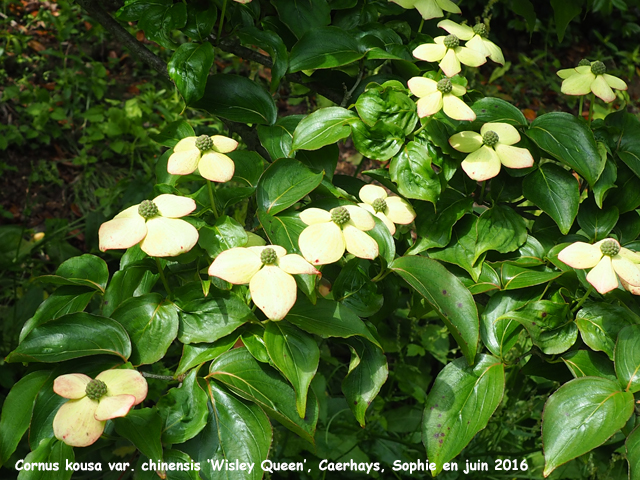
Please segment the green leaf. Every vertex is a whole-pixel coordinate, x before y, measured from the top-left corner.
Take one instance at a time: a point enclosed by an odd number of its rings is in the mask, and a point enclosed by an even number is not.
[[[618,378],[625,391],[633,393],[640,391],[640,325],[630,325],[620,330],[618,336],[614,354],[615,362],[615,370]]]
[[[582,203],[577,219],[578,224],[591,241],[598,241],[608,237],[608,235],[617,223],[619,218],[619,213],[617,207],[611,207],[604,209],[599,209],[592,199],[588,199]]]
[[[403,144],[405,137],[403,132],[397,127],[383,125],[378,127],[372,128],[368,127],[364,122],[357,120],[351,124],[352,128],[352,137],[355,148],[364,156],[381,161],[385,161],[394,156],[399,151]]]
[[[177,48],[177,44],[172,40],[172,31],[184,27],[187,21],[187,11],[186,4],[182,3],[175,4],[164,2],[160,2],[154,1],[155,5],[150,8],[146,9],[139,19],[137,28],[144,30],[145,34],[148,39],[157,43],[163,47],[169,49],[173,49]]]
[[[258,466],[268,457],[273,435],[272,428],[267,416],[259,406],[241,399],[230,393],[216,382],[208,381],[209,407],[210,411],[206,428],[190,443],[196,450],[197,455],[192,455],[201,465],[200,475],[206,480],[217,480],[221,478],[221,471],[226,460],[233,465],[236,461],[257,466],[250,471],[224,471],[223,478],[231,480],[261,480],[263,476],[262,469]],[[219,469],[213,466],[219,464]]]
[[[64,286],[57,289],[46,299],[40,305],[33,316],[24,325],[20,334],[19,341],[22,342],[33,329],[49,321],[60,317],[64,315],[83,311],[96,293],[93,289],[89,290],[85,287],[69,286]]]
[[[206,225],[199,230],[199,245],[205,249],[210,256],[215,258],[224,251],[236,247],[243,247],[247,242],[247,234],[243,227],[234,219],[225,215],[221,215],[215,222],[213,226]]]
[[[383,306],[384,298],[378,291],[376,284],[371,281],[370,277],[365,270],[369,263],[358,258],[353,258],[346,263],[333,283],[332,288],[333,298],[339,302],[346,306],[359,316],[364,317],[369,317],[373,315]]]
[[[306,411],[307,395],[309,386],[318,368],[320,352],[314,339],[285,321],[268,322],[264,334],[264,340],[269,356],[273,363],[292,384],[296,393],[296,406],[298,414],[303,419]]]
[[[494,264],[494,268],[498,271],[503,290],[512,290],[524,288],[549,282],[562,275],[563,272],[560,272],[555,269],[544,267],[536,269],[525,268],[505,262],[498,266]]]
[[[129,335],[132,345],[131,356],[129,360],[133,365],[152,364],[163,358],[178,333],[179,320],[175,305],[169,301],[165,302],[159,293],[150,293],[137,297],[131,298],[123,302],[113,313],[111,317],[122,325]]]
[[[297,38],[301,38],[307,31],[313,28],[325,26],[331,22],[330,11],[330,7],[325,0],[297,0],[293,2],[289,0],[271,0],[278,13],[278,18],[295,34]]]
[[[369,330],[363,321],[348,308],[335,301],[323,299],[319,299],[315,305],[311,304],[306,298],[300,297],[285,319],[308,333],[319,335],[323,338],[333,337],[348,338],[354,336],[362,336],[376,345],[381,346]]]
[[[397,183],[399,193],[405,197],[413,199],[424,200],[436,204],[441,192],[441,183],[431,164],[431,158],[426,147],[414,141],[411,141],[401,149],[399,153],[391,160],[389,168],[392,181]]]
[[[113,419],[117,433],[128,440],[144,455],[152,459],[156,462],[163,460],[163,450],[161,441],[162,425],[162,419],[155,408],[144,408],[140,409],[132,410],[125,417]]]
[[[73,470],[67,470],[64,468],[67,462],[73,464],[75,459],[73,447],[69,446],[62,442],[54,438],[47,438],[42,442],[30,453],[24,459],[24,463],[51,465],[57,463],[60,468],[56,471],[50,471],[45,468],[40,469],[33,465],[33,469],[29,470],[23,468],[17,475],[17,480],[69,480],[73,474]]]
[[[606,199],[607,206],[617,208],[620,214],[632,211],[640,205],[640,178],[633,172],[623,164],[618,164],[618,168],[616,182],[616,189],[612,190]]]
[[[506,123],[516,127],[528,125],[528,121],[521,111],[511,103],[499,98],[491,97],[485,97],[475,102],[470,106],[476,115],[476,120],[468,126],[467,130],[477,130],[486,123]]]
[[[195,367],[213,359],[232,348],[239,337],[239,333],[236,332],[210,343],[188,344],[183,345],[183,352],[177,369],[175,375],[180,375],[185,373]]]
[[[365,124],[372,128],[384,126],[399,129],[406,135],[412,134],[418,121],[415,102],[410,99],[406,93],[406,89],[400,82],[388,81],[381,86],[376,84],[369,84],[366,90],[358,98],[355,105],[360,117]]]
[[[474,361],[476,354],[479,337],[479,322],[477,308],[472,296],[460,281],[438,262],[431,259],[419,256],[405,256],[395,260],[389,267],[393,271],[399,275],[421,295],[423,296],[445,323],[458,344],[462,352],[470,364]]]
[[[203,41],[207,39],[211,33],[217,19],[217,9],[213,4],[206,0],[187,2],[187,20],[186,25],[182,28],[182,32],[193,39],[199,41]]]
[[[200,44],[192,43],[183,43],[174,53],[167,65],[167,70],[170,77],[174,82],[178,90],[188,106],[203,97],[208,75],[214,61],[214,51],[213,46],[208,42]]]
[[[627,459],[629,463],[629,480],[636,480],[640,479],[640,427],[636,427],[628,436],[625,443]]]
[[[302,119],[294,130],[292,148],[294,150],[316,150],[326,145],[332,144],[344,138],[348,137],[351,133],[351,124],[358,120],[357,116],[354,112],[341,107],[329,107],[319,109]]]
[[[272,126],[259,125],[257,128],[258,135],[261,143],[268,153],[273,161],[282,158],[286,158],[293,157],[292,147],[294,131],[304,116],[300,115],[291,115],[280,119]]]
[[[235,171],[233,181],[235,181],[244,184],[249,187],[256,187],[259,180],[264,170],[264,159],[256,152],[245,150],[236,150],[227,154],[235,163]],[[216,190],[217,196],[224,192],[224,188]]]
[[[286,213],[278,216],[274,216],[259,210],[258,213],[258,218],[267,236],[272,244],[276,244],[284,247],[288,253],[293,253],[300,254],[298,242],[299,235],[307,226],[299,217],[299,212]]]
[[[301,437],[312,443],[318,417],[318,404],[313,394],[307,404],[307,409],[304,419],[300,417],[297,411],[294,390],[277,372],[267,365],[257,362],[245,348],[237,348],[223,354],[214,360],[211,364],[208,378],[215,380],[224,384],[232,391],[243,398],[255,402],[267,412],[270,416]]]
[[[378,243],[379,251],[379,257],[384,259],[388,263],[392,262],[395,258],[396,250],[394,239],[386,225],[380,219],[373,215],[373,217],[375,224],[374,229],[365,232],[370,236]]]
[[[567,382],[548,398],[544,408],[542,420],[542,438],[544,449],[545,464],[544,475],[547,476],[559,466],[601,445],[618,430],[624,426],[633,412],[634,406],[633,394],[629,392],[621,392],[618,383],[603,378],[591,377],[582,377]]]
[[[193,369],[185,378],[181,386],[177,388],[172,388],[165,396],[161,397],[157,404],[158,413],[161,418],[160,425],[162,425],[162,441],[170,444],[182,443],[196,436],[207,424],[208,411],[207,406],[207,395],[197,381],[197,371]]]
[[[388,377],[388,369],[386,357],[380,348],[363,339],[357,338],[349,338],[347,342],[351,350],[352,354],[348,372],[342,383],[342,389],[348,404],[361,427],[365,427],[365,417],[366,411],[371,403],[375,398]]]
[[[609,192],[609,190],[616,188],[617,170],[616,164],[612,160],[607,160],[605,167],[600,177],[593,188],[594,198],[598,207],[602,208],[605,197]],[[598,143],[599,147],[602,144]]]
[[[271,95],[258,84],[245,77],[229,74],[219,74],[208,77],[203,97],[190,106],[205,110],[212,114],[235,122],[273,125],[277,118],[277,108]]]
[[[292,48],[289,61],[289,74],[303,70],[326,69],[349,64],[363,58],[365,54],[361,49],[357,39],[350,33],[337,27],[319,27],[308,30]]]
[[[477,216],[470,214],[463,217],[455,226],[451,235],[451,240],[448,246],[440,250],[432,250],[428,252],[429,257],[442,261],[460,266],[470,274],[474,281],[478,281],[480,275],[482,270],[482,262],[474,262],[474,253],[476,246],[476,234]]]
[[[57,285],[74,285],[92,288],[102,293],[105,291],[109,276],[108,268],[106,262],[100,258],[89,254],[85,254],[80,256],[71,258],[60,265],[56,271],[56,275],[48,275],[37,277],[37,281],[49,283]]]
[[[257,320],[249,307],[234,293],[217,291],[210,293],[208,297],[202,297],[201,292],[199,297],[185,300],[177,297],[176,302],[179,308],[180,325],[178,332],[178,340],[185,344],[208,342],[213,342],[229,334],[248,321]]]
[[[590,376],[605,378],[613,381],[617,381],[614,366],[608,358],[602,354],[588,350],[575,350],[567,353],[561,358],[575,378]]]
[[[280,159],[269,166],[260,179],[257,189],[257,202],[260,209],[272,215],[279,213],[299,201],[312,191],[322,182],[323,174],[314,172],[308,167],[293,159]]]
[[[558,36],[558,41],[562,42],[565,31],[570,21],[581,13],[584,0],[551,0],[551,5],[554,11],[554,16],[556,27],[556,32]]]
[[[618,156],[633,172],[636,176],[640,177],[640,122],[635,115],[624,110],[609,114],[605,119],[605,124],[615,129],[615,135],[612,135],[611,144],[616,146],[615,152]]]
[[[120,356],[126,362],[131,353],[131,344],[126,330],[116,321],[108,318],[82,312],[65,315],[34,328],[14,351],[10,353],[6,360],[8,362],[57,362],[86,356],[103,354]]]
[[[442,471],[444,464],[455,458],[480,430],[485,428],[490,418],[502,400],[505,386],[504,365],[494,356],[480,354],[474,366],[468,366],[465,359],[460,358],[446,365],[439,373],[429,393],[425,406],[422,427],[422,438],[427,450],[429,461],[436,464],[434,475]]]
[[[477,237],[473,260],[474,264],[484,251],[495,250],[501,253],[508,253],[515,250],[526,242],[527,236],[526,225],[524,219],[510,208],[503,205],[498,205],[487,210],[477,219],[476,232]]]
[[[287,49],[281,37],[272,31],[266,30],[260,30],[252,26],[242,28],[237,35],[244,44],[258,45],[270,54],[272,60],[271,75],[271,91],[275,92],[280,83],[280,81],[286,73],[289,65]]]
[[[516,320],[502,316],[506,313],[521,308],[534,299],[535,292],[528,290],[523,291],[505,292],[498,292],[491,297],[480,317],[480,332],[481,338],[484,344],[492,353],[500,358],[504,358],[512,347],[516,344],[518,335],[522,328]]]
[[[584,122],[569,113],[561,112],[553,112],[542,115],[534,120],[526,134],[540,148],[558,160],[570,167],[583,177],[592,186],[596,183],[604,168],[605,164],[598,151],[593,134],[587,127]]]
[[[170,123],[158,134],[149,134],[149,137],[156,142],[163,146],[171,148],[175,147],[179,140],[186,137],[195,136],[195,132],[189,123],[184,118]]]
[[[614,360],[614,347],[620,331],[625,327],[639,322],[638,317],[633,314],[628,310],[618,305],[598,303],[593,302],[585,304],[582,309],[578,311],[576,318],[576,322],[580,332],[582,340],[592,349],[598,351],[602,351],[607,354],[610,359]]]
[[[568,171],[552,163],[545,163],[532,173],[526,176],[523,182],[523,195],[550,216],[556,222],[562,233],[566,235],[569,231],[578,212],[580,197],[578,181]]]
[[[530,0],[517,0],[509,3],[513,12],[524,17],[526,21],[527,25],[527,29],[529,32],[533,32],[536,22],[536,16],[535,11],[533,5]]]
[[[36,398],[41,389],[52,373],[46,370],[40,370],[28,374],[15,383],[4,400],[0,420],[0,466],[6,463],[16,449],[21,439],[27,430],[30,424]]]

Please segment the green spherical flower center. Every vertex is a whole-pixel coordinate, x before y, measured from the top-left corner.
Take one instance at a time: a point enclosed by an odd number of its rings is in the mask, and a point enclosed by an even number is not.
[[[383,212],[387,209],[387,205],[385,200],[383,199],[385,198],[377,198],[377,199],[373,201],[372,206],[374,210],[376,213]]]
[[[591,66],[591,72],[596,75],[601,75],[605,73],[606,71],[606,67],[603,62],[599,61],[595,61]]]
[[[86,396],[92,400],[96,401],[103,397],[107,392],[107,385],[103,382],[96,379],[92,379],[87,385],[85,390]]]
[[[451,92],[453,88],[453,84],[449,78],[444,78],[437,82],[437,89],[444,94],[449,93]]]
[[[483,37],[487,35],[487,29],[485,24],[483,23],[477,23],[473,28],[474,33]]]
[[[618,254],[620,250],[620,245],[615,239],[609,239],[605,241],[599,246],[603,255],[614,256]]]
[[[340,226],[344,225],[346,223],[350,220],[350,215],[348,211],[345,207],[336,207],[331,213],[331,220],[336,224]]]
[[[260,258],[263,265],[272,265],[276,263],[278,258],[276,252],[273,248],[267,247],[261,252]]]
[[[158,215],[159,213],[159,209],[153,201],[149,200],[145,200],[138,206],[138,212],[144,219],[149,219]]]
[[[587,59],[582,59],[578,64],[579,68],[581,66],[591,66],[591,62]]]
[[[482,136],[484,145],[491,147],[495,146],[499,141],[499,137],[497,133],[493,131],[488,131]]]
[[[213,147],[213,142],[211,138],[209,136],[205,135],[200,135],[202,136],[197,137],[195,144],[196,148],[197,148],[202,152],[204,152],[212,149]]]
[[[455,48],[459,46],[460,41],[458,37],[452,34],[445,36],[444,42],[443,42],[446,47],[451,49]]]

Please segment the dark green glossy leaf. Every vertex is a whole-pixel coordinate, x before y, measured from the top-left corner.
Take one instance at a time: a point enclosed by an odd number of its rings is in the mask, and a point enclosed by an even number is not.
[[[113,313],[111,317],[119,322],[128,333],[132,343],[132,350],[130,360],[132,364],[137,365],[154,363],[163,358],[178,333],[179,320],[175,305],[170,302],[165,302],[162,296],[157,293],[150,293],[137,297],[133,297],[123,302]]]
[[[562,233],[566,235],[569,231],[578,212],[580,197],[578,181],[568,171],[552,163],[544,163],[535,171],[525,177],[523,184],[523,195],[555,220]]]
[[[602,209],[605,196],[609,194],[611,189],[616,188],[615,184],[617,177],[617,167],[615,163],[610,160],[607,160],[605,167],[600,177],[593,188],[594,198],[598,207]],[[598,146],[602,145],[599,142]]]
[[[578,311],[576,318],[576,322],[580,331],[581,337],[585,344],[597,351],[602,351],[607,354],[610,359],[614,360],[614,348],[619,332],[625,327],[639,322],[638,317],[623,307],[611,304],[597,303],[586,303],[582,309]]]
[[[176,4],[161,2],[166,4],[153,6],[145,11],[139,19],[137,27],[144,31],[148,39],[157,43],[163,47],[169,49],[177,49],[177,45],[172,39],[171,31],[184,27],[187,21],[187,11],[186,4],[180,3]],[[159,2],[152,2],[158,4]]]
[[[429,461],[436,464],[436,474],[442,471],[444,464],[455,458],[480,430],[484,429],[503,397],[505,385],[504,366],[497,358],[489,355],[480,355],[473,366],[469,366],[465,360],[460,358],[446,365],[439,373],[429,393],[425,407],[422,425],[422,438],[427,450]]]
[[[616,183],[617,188],[611,191],[606,200],[607,207],[616,207],[621,214],[634,210],[640,205],[640,178],[633,172],[623,164],[619,164],[618,169]]]
[[[554,16],[556,27],[556,32],[558,36],[558,41],[562,42],[566,28],[573,18],[574,18],[581,14],[583,2],[580,0],[551,0],[551,5],[554,11]]]
[[[30,453],[24,459],[24,463],[44,465],[46,468],[39,468],[34,465],[32,469],[28,470],[24,467],[17,475],[17,480],[69,480],[73,474],[73,470],[67,470],[65,466],[67,462],[74,463],[75,457],[73,448],[54,438],[48,438],[42,442]],[[45,465],[52,465],[57,463],[59,468],[56,470],[47,470]]]
[[[270,355],[269,355],[265,341],[265,329],[256,325],[248,325],[243,330],[241,337],[241,341],[254,358],[260,362],[273,365]]]
[[[560,465],[589,451],[602,444],[618,430],[623,427],[633,412],[634,402],[633,394],[629,392],[622,392],[617,382],[597,377],[581,377],[573,380],[565,384],[547,399],[543,413],[542,434],[545,462],[544,476],[547,476]]]
[[[616,207],[612,207],[600,210],[593,201],[590,199],[582,203],[577,220],[579,225],[592,242],[598,241],[607,238],[608,234],[614,227],[618,221],[619,217],[618,211]]]
[[[491,250],[495,250],[501,253],[507,253],[515,250],[526,242],[527,236],[527,232],[524,219],[510,208],[503,205],[498,205],[487,210],[478,218],[476,228],[477,241],[476,242],[473,260],[474,262],[485,252]]]
[[[150,138],[161,145],[167,147],[172,148],[183,138],[196,135],[191,125],[185,120],[181,119],[170,123],[158,134],[149,134]]]
[[[358,113],[363,122],[370,128],[385,126],[402,130],[405,136],[412,133],[418,121],[415,102],[410,99],[406,92],[406,88],[399,81],[389,81],[382,85],[368,84],[366,91],[359,96],[355,105]]]
[[[159,274],[155,274],[150,271],[147,265],[142,264],[130,266],[115,272],[107,288],[103,298],[102,314],[109,317],[113,312],[121,303],[127,299],[149,293],[160,278]]]
[[[211,343],[187,344],[183,345],[183,353],[175,375],[180,375],[195,367],[213,359],[232,348],[239,337],[239,333],[236,332]]]
[[[316,188],[321,182],[323,177],[322,173],[315,173],[308,167],[293,159],[280,159],[269,166],[260,179],[257,190],[257,202],[260,209],[272,215],[279,213],[299,201]]]
[[[398,154],[391,160],[389,168],[392,181],[397,183],[399,193],[408,198],[428,201],[435,205],[440,195],[441,189],[441,183],[431,164],[431,160],[427,148],[417,142],[412,141],[402,148]]]
[[[344,138],[348,137],[351,133],[351,124],[358,120],[357,116],[354,112],[341,107],[329,107],[319,109],[302,119],[296,127],[293,136],[292,150],[315,150],[327,145],[332,144]]]
[[[38,277],[37,280],[58,285],[73,285],[89,287],[103,293],[105,290],[109,276],[108,268],[106,262],[100,258],[89,254],[85,254],[80,256],[71,258],[60,265],[56,271],[56,275],[47,275]]]
[[[272,368],[255,360],[245,348],[237,348],[223,354],[214,360],[211,364],[209,378],[225,384],[232,391],[238,395],[259,405],[273,418],[295,433],[312,443],[318,416],[318,408],[316,399],[313,395],[308,399],[306,415],[302,419],[296,410],[295,393],[292,387]]]
[[[337,27],[318,27],[306,31],[291,51],[289,62],[289,74],[303,70],[320,69],[326,69],[349,64],[362,58],[366,54],[361,50],[360,45],[354,36],[348,32]]]
[[[293,115],[281,118],[272,126],[267,126],[261,125],[257,127],[257,130],[260,141],[271,157],[272,161],[282,158],[286,158],[293,157],[292,148],[294,131],[297,126],[304,117],[303,115]]]
[[[186,25],[182,28],[182,32],[193,39],[199,41],[203,41],[207,39],[211,33],[217,19],[217,9],[213,4],[205,0],[187,2],[187,20]]]
[[[258,211],[258,217],[264,229],[267,236],[272,244],[276,244],[284,247],[288,253],[295,253],[300,254],[298,242],[298,238],[300,234],[307,226],[299,217],[299,213],[295,212],[276,216],[271,215],[262,211]]]
[[[199,245],[205,249],[210,256],[215,258],[224,251],[236,247],[243,247],[247,242],[247,234],[243,227],[234,219],[225,215],[223,215],[216,220],[214,225],[202,227],[199,231]]]
[[[271,0],[278,13],[278,17],[299,39],[309,30],[313,28],[325,26],[331,22],[330,13],[330,8],[325,0],[297,0],[293,2],[289,0]]]
[[[617,381],[616,375],[613,363],[603,354],[589,350],[578,350],[571,351],[562,356],[563,361],[575,378],[590,376],[605,378],[613,381]]]
[[[469,130],[477,130],[485,123],[493,122],[494,123],[506,123],[515,126],[527,126],[528,122],[526,118],[519,109],[512,104],[499,98],[491,97],[484,97],[472,104],[471,107],[476,115],[476,120],[469,125]]]
[[[200,109],[204,109],[213,114],[229,120],[244,123],[263,124],[272,125],[277,119],[277,108],[271,95],[258,84],[245,77],[229,74],[219,74],[209,76],[203,97],[190,106]]]
[[[268,52],[271,57],[273,64],[271,68],[271,91],[274,92],[287,71],[289,63],[287,50],[282,39],[277,33],[267,30],[260,30],[252,26],[244,28],[238,32],[239,39],[245,44],[249,44],[256,45]]]
[[[163,450],[161,441],[162,427],[163,424],[162,419],[155,408],[143,408],[133,410],[128,413],[126,417],[116,418],[114,421],[116,432],[121,436],[129,440],[141,453],[157,462],[163,459]]]
[[[479,324],[477,308],[472,296],[460,281],[439,263],[431,259],[419,256],[407,256],[396,259],[389,268],[399,275],[421,295],[425,298],[438,314],[447,326],[457,342],[470,365],[474,361],[479,337]]]
[[[367,234],[373,238],[378,243],[379,251],[379,257],[384,259],[388,264],[394,260],[396,252],[395,242],[389,230],[383,222],[378,218],[374,216],[375,225],[372,230],[367,231]]]
[[[640,479],[640,427],[636,427],[628,436],[625,444],[626,448],[627,459],[629,463],[629,480],[636,480]]]
[[[33,329],[20,344],[7,358],[7,362],[57,362],[86,356],[103,354],[120,356],[125,362],[131,354],[131,344],[126,330],[116,321],[108,318],[81,312],[65,315]]]
[[[482,270],[482,262],[474,262],[474,254],[476,246],[476,232],[477,216],[470,214],[463,217],[455,226],[451,234],[451,240],[448,246],[443,249],[437,250],[432,250],[428,252],[429,256],[441,261],[458,265],[469,273],[474,281],[478,281],[480,275]]]
[[[188,105],[192,104],[201,98],[204,94],[207,78],[214,61],[214,51],[213,46],[208,42],[200,44],[192,43],[183,43],[174,53],[167,65],[167,70],[170,77],[174,82],[178,90]]]
[[[612,139],[612,143],[616,148],[615,152],[618,156],[633,172],[636,176],[640,177],[640,122],[634,114],[623,110],[606,115],[605,124],[615,129],[615,134]]]
[[[494,265],[499,274],[503,290],[514,290],[524,288],[549,282],[561,276],[562,272],[546,267],[536,269],[526,268],[504,262],[500,266]]]
[[[618,378],[624,390],[633,393],[640,391],[640,325],[630,325],[619,331],[614,354],[615,362],[615,370]]]
[[[267,323],[264,335],[264,340],[269,356],[274,364],[291,383],[296,393],[296,407],[299,415],[302,419],[306,413],[307,394],[309,386],[315,374],[319,364],[320,352],[316,343],[312,337],[285,321]]]
[[[333,298],[350,308],[353,312],[362,317],[368,317],[373,315],[382,307],[384,299],[382,295],[378,293],[376,284],[372,282],[365,270],[365,266],[368,262],[355,258],[349,261],[341,270],[338,276],[333,283],[332,288]]]
[[[197,373],[194,369],[187,375],[179,388],[172,388],[165,396],[161,397],[157,404],[158,413],[161,418],[162,432],[162,441],[166,443],[182,443],[196,436],[206,426],[208,413],[207,404],[207,395],[197,381]]]
[[[403,132],[397,127],[383,125],[375,127],[369,127],[363,122],[358,119],[351,123],[352,131],[352,138],[356,149],[364,156],[381,161],[385,161],[392,157],[399,151],[403,144],[405,137]]]
[[[348,404],[361,427],[365,427],[365,417],[366,411],[371,403],[375,398],[388,377],[388,369],[386,357],[380,348],[363,339],[353,337],[347,340],[352,353],[348,372],[342,383],[342,389]]]

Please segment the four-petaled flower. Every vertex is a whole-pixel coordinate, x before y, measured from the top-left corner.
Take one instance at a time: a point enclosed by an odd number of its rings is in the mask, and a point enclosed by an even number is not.
[[[283,247],[276,245],[271,246],[237,247],[224,251],[218,255],[209,268],[209,275],[218,277],[233,284],[249,284],[250,291],[253,301],[265,314],[270,320],[282,320],[295,303],[297,296],[297,289],[296,282],[292,274],[317,274],[321,273],[298,254],[288,254]]]
[[[97,441],[104,429],[107,420],[125,416],[133,406],[139,404],[145,399],[148,389],[147,382],[139,372],[132,370],[117,369],[102,372],[93,380],[85,374],[68,374],[57,377],[54,382],[53,387],[54,392],[69,400],[60,407],[53,421],[53,429],[55,437],[69,445],[81,447],[90,445]]]
[[[395,3],[406,9],[416,8],[419,12],[424,20],[427,20],[433,18],[438,18],[443,16],[443,10],[452,13],[460,14],[461,12],[460,8],[450,0],[389,0]]]
[[[606,66],[600,61],[590,62],[587,60],[582,60],[577,68],[571,69],[564,69],[557,72],[558,76],[563,79],[561,87],[561,92],[570,95],[585,95],[591,92],[609,104],[617,97],[612,89],[623,90],[627,90],[627,84],[622,80],[606,73]]]
[[[396,231],[395,224],[400,224],[404,225],[409,224],[415,219],[416,214],[412,206],[405,200],[397,196],[393,196],[389,197],[386,191],[381,187],[373,185],[364,185],[359,192],[360,199],[365,203],[360,203],[359,206],[368,211],[382,220],[389,230],[392,236]]]
[[[130,207],[117,215],[111,220],[102,224],[99,230],[99,246],[100,250],[129,248],[141,242],[140,247],[148,255],[157,257],[176,256],[189,251],[198,241],[198,231],[189,223],[179,218],[187,215],[197,208],[194,199],[168,194],[163,194],[151,200],[145,200],[141,204]]]
[[[486,38],[487,34],[487,26],[483,23],[478,23],[473,27],[458,24],[450,20],[441,20],[437,26],[456,36],[462,40],[466,41],[465,46],[480,53],[486,57],[497,63],[504,65],[505,61],[501,49],[491,41]]]
[[[209,181],[224,182],[231,180],[234,174],[235,168],[234,162],[225,154],[233,151],[238,147],[238,142],[225,136],[217,135],[212,136],[202,135],[198,137],[185,137],[175,145],[174,150],[168,161],[167,170],[169,174],[183,175],[192,174],[197,168],[200,175]]]
[[[586,277],[589,283],[602,295],[618,287],[618,276],[627,286],[640,287],[640,255],[620,246],[616,239],[608,238],[591,245],[583,242],[577,242],[563,249],[558,255],[558,259],[570,266],[577,269],[593,268]]]
[[[417,47],[413,52],[413,56],[421,60],[432,62],[440,61],[439,66],[447,77],[452,77],[461,72],[461,63],[473,67],[477,67],[486,63],[486,56],[482,53],[467,47],[459,46],[460,40],[456,35],[450,34],[449,35],[436,37],[433,44],[424,44]]]
[[[476,119],[476,115],[471,108],[464,103],[459,97],[466,93],[466,89],[462,86],[454,83],[448,78],[444,78],[437,82],[431,79],[423,77],[413,77],[408,82],[408,86],[411,92],[419,98],[417,102],[417,112],[419,117],[432,116],[442,109],[446,115],[455,120],[465,120],[472,121]]]
[[[373,259],[378,256],[378,244],[374,239],[364,232],[373,229],[375,225],[375,221],[369,212],[355,205],[345,205],[328,211],[317,208],[308,208],[300,213],[300,219],[309,226],[304,229],[300,235],[298,242],[301,251],[306,260],[315,265],[322,265],[335,262],[343,256],[345,250],[359,258]]]
[[[531,167],[535,161],[528,149],[512,146],[520,141],[521,137],[516,129],[511,125],[503,123],[486,123],[481,128],[480,134],[470,131],[463,131],[450,137],[449,142],[453,148],[461,152],[469,154],[461,164],[463,169],[471,179],[478,181],[486,180],[497,176],[500,171],[502,165],[516,169]]]

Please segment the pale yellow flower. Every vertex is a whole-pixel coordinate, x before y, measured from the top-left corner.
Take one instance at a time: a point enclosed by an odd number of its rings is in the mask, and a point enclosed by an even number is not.
[[[375,227],[375,222],[370,213],[360,207],[351,204],[328,211],[316,208],[308,208],[300,213],[300,219],[309,226],[304,229],[300,235],[298,243],[301,251],[306,260],[315,265],[321,265],[335,262],[341,258],[346,250],[359,258],[373,259],[378,256],[378,244],[374,239],[365,233]]]
[[[168,173],[178,175],[185,175],[193,173],[197,169],[200,175],[206,179],[217,182],[225,182],[232,179],[235,169],[234,162],[225,154],[235,150],[238,146],[238,142],[228,137],[217,135],[212,136],[202,135],[198,137],[185,137],[175,145],[173,154],[169,158],[167,166]]]
[[[277,245],[267,246],[238,247],[224,251],[215,258],[208,271],[209,275],[221,278],[233,284],[249,284],[252,300],[265,314],[270,320],[282,320],[295,303],[297,296],[297,287],[296,282],[292,274],[317,274],[321,273],[298,254],[288,254],[283,247]]]
[[[450,20],[443,20],[438,23],[438,27],[442,28],[450,34],[456,35],[459,39],[467,41],[464,46],[476,51],[495,62],[504,65],[505,61],[501,49],[491,41],[486,38],[487,34],[486,24],[480,22],[473,27],[458,24]]]
[[[615,100],[616,96],[612,89],[623,90],[627,90],[627,84],[619,78],[605,73],[607,68],[601,61],[590,62],[584,60],[580,62],[579,66],[573,69],[564,69],[557,72],[557,76],[564,79],[561,88],[562,93],[570,95],[585,95],[589,93],[593,93],[604,101],[609,103]]]
[[[468,106],[459,98],[466,93],[466,89],[462,86],[454,83],[448,78],[444,78],[437,82],[431,79],[423,77],[413,77],[408,82],[408,86],[411,92],[419,98],[417,102],[417,113],[420,118],[434,115],[442,109],[446,115],[455,120],[465,120],[472,121],[476,119],[476,115],[470,107]]]
[[[99,230],[99,247],[102,252],[111,249],[126,249],[139,243],[142,250],[149,255],[157,257],[176,256],[189,251],[197,242],[199,237],[196,228],[187,222],[179,219],[195,210],[196,204],[193,199],[169,194],[163,194],[151,200],[145,200],[141,204],[130,207],[117,215],[114,219],[102,224]]]
[[[460,39],[455,35],[451,34],[447,36],[440,36],[433,39],[435,43],[429,44],[423,44],[414,49],[413,56],[424,61],[433,62],[440,61],[439,66],[447,77],[452,77],[461,72],[461,63],[473,67],[478,67],[486,62],[486,56],[482,53],[467,47],[460,46]]]
[[[465,130],[450,137],[449,142],[453,148],[461,152],[469,154],[460,165],[470,178],[477,181],[483,181],[497,176],[501,169],[501,165],[516,169],[531,167],[535,161],[528,149],[512,146],[521,140],[519,133],[512,125],[501,123],[486,123],[481,128],[480,133]]]
[[[637,264],[640,263],[640,255],[621,246],[615,239],[607,238],[592,245],[582,242],[577,242],[563,249],[558,255],[558,259],[570,266],[577,269],[593,268],[587,276],[587,280],[601,295],[618,287],[618,277],[630,287],[640,287],[640,269]]]
[[[450,0],[388,0],[395,3],[406,9],[416,8],[419,12],[424,20],[441,17],[444,15],[443,10],[452,13],[460,14],[461,12],[460,8]]]
[[[359,206],[381,219],[392,235],[396,232],[395,224],[409,224],[415,219],[416,214],[412,206],[405,200],[397,196],[388,196],[387,192],[381,187],[373,185],[364,185],[359,192],[360,199],[365,203],[360,203]]]
[[[145,399],[148,389],[147,382],[139,372],[132,370],[117,369],[102,372],[93,380],[85,374],[68,374],[57,377],[54,382],[53,387],[54,392],[69,400],[60,407],[53,420],[53,427],[54,435],[61,441],[72,446],[84,447],[93,444],[102,434],[107,420],[125,416],[133,406],[139,404]]]

